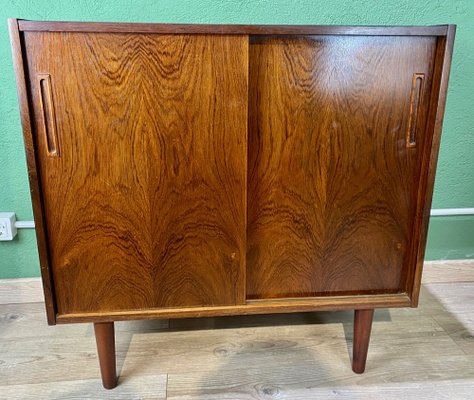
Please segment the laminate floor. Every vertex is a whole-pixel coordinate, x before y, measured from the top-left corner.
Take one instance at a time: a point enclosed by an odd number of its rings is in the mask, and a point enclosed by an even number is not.
[[[110,391],[102,390],[92,324],[47,326],[42,303],[0,304],[0,399],[199,399],[214,400],[296,399],[474,399],[474,262],[435,263],[426,266],[419,308],[415,309],[376,310],[366,371],[363,375],[353,374],[350,364],[353,312],[328,312],[275,315],[130,322],[116,323],[117,361],[120,386]]]

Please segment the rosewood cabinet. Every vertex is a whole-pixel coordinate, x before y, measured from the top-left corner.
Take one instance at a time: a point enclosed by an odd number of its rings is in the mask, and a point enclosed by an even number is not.
[[[416,307],[418,298],[455,27],[235,26],[44,22],[9,20],[47,312],[48,323],[94,322],[104,387],[116,386],[113,322],[117,320],[190,317],[347,309],[355,309],[353,371],[364,371],[374,307]]]

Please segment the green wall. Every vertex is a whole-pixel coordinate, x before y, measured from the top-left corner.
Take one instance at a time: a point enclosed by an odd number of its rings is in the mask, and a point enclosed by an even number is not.
[[[142,22],[286,24],[372,24],[376,25],[421,24],[437,24],[456,23],[458,27],[435,192],[433,208],[474,207],[474,0],[362,0],[358,1],[338,0],[295,0],[291,1],[269,0],[254,1],[246,0],[197,0],[193,1],[177,0],[77,0],[73,1],[43,0],[16,1],[12,0],[1,0],[0,12],[0,211],[15,211],[19,220],[32,220],[32,215],[13,69],[11,58],[7,25],[7,17],[40,20],[122,21]],[[474,258],[474,217],[469,217],[432,218],[430,227],[427,258],[434,259]],[[0,278],[39,276],[39,264],[33,230],[22,229],[14,242],[0,242]]]

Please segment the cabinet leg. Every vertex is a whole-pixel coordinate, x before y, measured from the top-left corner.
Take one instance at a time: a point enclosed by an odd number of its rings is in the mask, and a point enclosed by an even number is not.
[[[115,347],[114,322],[107,322],[105,323],[94,323],[94,328],[101,374],[104,388],[111,389],[117,386],[116,366]]]
[[[369,344],[374,311],[372,308],[368,310],[355,310],[354,321],[353,346],[353,353],[352,368],[355,373],[363,373],[365,369],[367,355]]]

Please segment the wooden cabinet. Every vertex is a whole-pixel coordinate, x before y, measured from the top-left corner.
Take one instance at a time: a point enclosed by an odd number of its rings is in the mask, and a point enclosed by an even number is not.
[[[113,320],[189,317],[346,309],[356,309],[353,370],[364,371],[374,307],[417,306],[433,186],[455,27],[231,26],[9,21],[49,324],[94,322],[104,386],[116,386]]]

